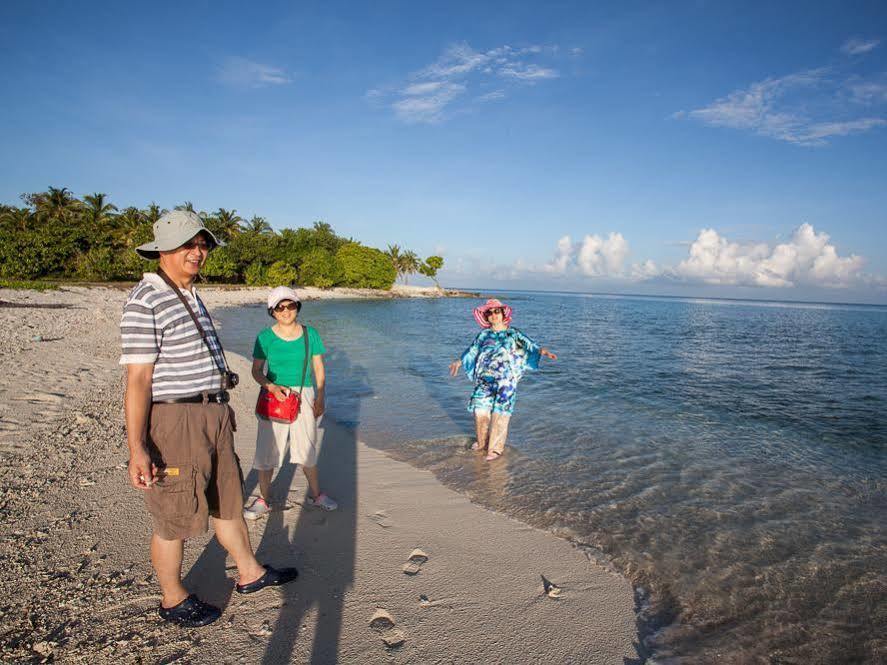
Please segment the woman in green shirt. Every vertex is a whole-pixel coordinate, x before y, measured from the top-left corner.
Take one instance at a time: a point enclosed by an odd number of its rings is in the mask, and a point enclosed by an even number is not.
[[[263,419],[258,420],[257,442],[253,468],[257,470],[261,496],[243,512],[246,519],[257,519],[270,510],[270,487],[274,471],[282,466],[288,447],[290,461],[301,465],[309,485],[310,495],[307,499],[308,504],[331,510],[337,509],[337,502],[321,491],[316,466],[318,447],[318,423],[324,412],[325,373],[323,359],[325,348],[317,331],[296,321],[302,304],[293,289],[281,286],[273,289],[267,301],[269,314],[277,321],[274,325],[261,331],[257,337],[253,353],[252,376],[260,386],[282,401],[290,391],[302,392],[299,415],[293,423],[281,423]],[[309,357],[306,367],[304,335],[308,334]]]

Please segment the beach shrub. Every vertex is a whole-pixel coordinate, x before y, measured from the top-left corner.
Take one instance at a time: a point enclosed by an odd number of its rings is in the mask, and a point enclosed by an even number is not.
[[[201,274],[212,281],[228,281],[232,282],[236,281],[239,275],[237,262],[227,246],[218,248],[210,252],[202,270]]]
[[[318,221],[310,228],[285,229],[280,232],[278,239],[277,258],[285,261],[300,268],[302,263],[314,250],[321,249],[332,255],[348,240],[336,236],[329,224]]]
[[[297,281],[298,275],[296,268],[283,261],[277,261],[267,269],[265,277],[265,283],[270,286],[276,286],[283,285],[288,286],[293,284]]]
[[[299,278],[302,285],[328,288],[334,286],[342,280],[342,273],[334,255],[326,249],[318,247],[310,251],[304,258],[299,268]]]
[[[4,234],[0,244],[0,276],[21,279],[33,279],[42,276],[64,274],[79,249],[78,234],[58,224],[39,224],[31,229]]]
[[[360,288],[370,288],[390,290],[396,278],[396,271],[389,257],[380,250],[363,246],[357,243],[351,242],[340,247],[336,254],[336,259],[342,272],[342,285]]]
[[[133,250],[129,249],[119,250],[116,255],[116,272],[115,279],[134,280],[140,280],[144,272],[156,272],[159,266],[159,261],[155,260],[146,260],[141,257]]]
[[[242,275],[246,280],[246,272],[253,263],[260,263],[267,267],[280,259],[277,252],[278,246],[278,236],[273,234],[243,232],[232,238],[229,244],[225,248],[221,248],[217,251],[225,250],[236,263],[238,275]]]
[[[244,275],[246,284],[252,286],[260,286],[267,285],[266,274],[266,268],[261,262],[257,261],[250,264],[246,269]]]
[[[75,262],[76,275],[82,279],[94,281],[107,281],[117,277],[121,267],[110,247],[94,247],[76,257]]]

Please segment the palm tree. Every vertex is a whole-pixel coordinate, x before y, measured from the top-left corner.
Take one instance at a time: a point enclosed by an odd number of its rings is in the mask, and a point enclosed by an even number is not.
[[[223,241],[227,241],[241,232],[241,224],[244,220],[238,215],[236,209],[228,210],[220,207],[207,221],[212,222],[213,230],[218,232]]]
[[[135,207],[128,207],[115,218],[115,239],[125,247],[130,248],[135,246],[138,232],[149,222],[146,214],[142,211]]]
[[[108,202],[107,194],[97,193],[82,197],[85,203],[84,210],[84,221],[90,225],[89,232],[95,237],[106,236],[103,227],[114,223],[114,213],[117,212],[117,206]]]
[[[31,197],[38,215],[45,218],[54,218],[66,221],[81,208],[82,204],[67,187],[57,188],[50,186],[46,192],[36,194]]]
[[[397,278],[401,276],[402,268],[402,260],[400,247],[395,244],[393,245],[389,244],[385,253],[391,261],[395,269]]]
[[[185,201],[185,202],[175,207],[175,210],[181,210],[191,212],[196,212],[193,205],[192,201]]]
[[[152,225],[157,222],[160,217],[168,211],[165,209],[161,209],[156,203],[152,202],[142,213],[147,222]]]
[[[2,206],[2,212],[0,212],[0,225],[11,227],[16,230],[21,231],[26,231],[31,221],[32,212],[27,208],[19,208],[11,206]]]
[[[264,217],[254,216],[247,222],[242,223],[243,232],[258,235],[264,235],[273,234],[274,230]]]
[[[409,275],[415,273],[419,270],[420,264],[419,257],[412,251],[406,251],[401,257],[402,270],[404,277],[404,283],[408,284]]]

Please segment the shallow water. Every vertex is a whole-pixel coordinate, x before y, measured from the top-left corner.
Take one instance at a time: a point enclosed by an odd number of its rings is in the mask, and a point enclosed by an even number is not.
[[[328,346],[328,400],[332,416],[358,426],[364,440],[434,474],[478,502],[597,549],[637,586],[648,631],[647,642],[657,661],[818,663],[880,661],[886,658],[887,509],[887,308],[873,307],[516,293],[509,296],[519,328],[560,355],[522,381],[506,457],[490,466],[464,448],[472,439],[472,422],[465,408],[471,384],[464,376],[449,378],[446,368],[478,332],[465,299],[307,302],[301,315],[321,332]],[[261,307],[222,312],[223,338],[231,349],[249,355],[256,332],[270,321]]]

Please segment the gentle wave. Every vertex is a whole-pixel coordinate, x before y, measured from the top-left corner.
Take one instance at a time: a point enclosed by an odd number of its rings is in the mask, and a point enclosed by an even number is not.
[[[521,385],[506,458],[492,466],[465,450],[473,427],[465,407],[470,386],[465,378],[449,379],[445,369],[476,333],[464,300],[306,303],[302,315],[322,332],[328,348],[330,406],[333,416],[360,428],[362,438],[417,466],[432,470],[441,481],[477,502],[596,549],[638,587],[650,633],[646,638],[657,659],[687,662],[875,662],[887,649],[882,603],[887,582],[887,541],[884,529],[887,500],[887,309],[874,307],[793,305],[511,293],[516,325],[557,352],[560,360],[527,377]],[[249,354],[254,334],[269,321],[261,310],[239,310],[223,315],[223,338]]]

